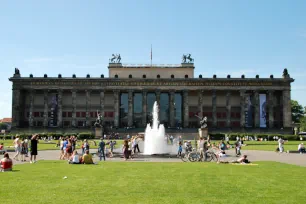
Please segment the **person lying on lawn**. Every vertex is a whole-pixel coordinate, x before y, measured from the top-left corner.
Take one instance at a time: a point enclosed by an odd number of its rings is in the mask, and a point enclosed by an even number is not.
[[[219,159],[218,163],[228,164],[229,163],[236,163],[245,164],[252,163],[247,159],[247,155],[243,155],[243,156],[236,160],[230,161],[220,161]]]

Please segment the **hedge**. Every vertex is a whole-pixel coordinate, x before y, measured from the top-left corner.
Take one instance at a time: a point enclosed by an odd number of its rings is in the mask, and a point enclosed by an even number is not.
[[[94,134],[93,134],[89,132],[83,132],[85,133],[80,133],[77,135],[77,139],[81,140],[86,139],[94,139]]]
[[[229,137],[229,140],[236,140],[237,136],[240,138],[247,136],[251,136],[254,140],[254,137],[266,139],[270,141],[272,141],[274,136],[281,137],[285,140],[292,140],[290,141],[300,140],[300,136],[295,135],[291,135],[273,134],[265,134],[243,133],[212,133],[208,135],[210,135],[210,139],[215,140],[221,140],[225,139],[226,135]]]

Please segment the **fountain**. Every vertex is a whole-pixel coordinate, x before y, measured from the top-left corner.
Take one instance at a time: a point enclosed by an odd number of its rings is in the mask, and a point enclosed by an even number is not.
[[[153,113],[153,119],[152,128],[148,123],[145,131],[144,150],[144,154],[148,155],[157,154],[165,154],[169,153],[169,149],[167,144],[167,140],[165,140],[165,129],[163,124],[159,124],[159,118],[158,113],[159,111],[158,106],[156,100],[153,106],[153,108],[152,115]]]

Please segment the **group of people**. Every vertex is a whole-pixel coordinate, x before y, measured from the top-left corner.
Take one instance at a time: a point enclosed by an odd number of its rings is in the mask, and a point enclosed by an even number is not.
[[[62,160],[69,159],[76,148],[77,138],[76,136],[71,136],[69,137],[60,137],[58,141],[58,144],[60,148],[60,160]]]
[[[23,138],[19,139],[21,138],[17,135],[13,142],[13,143],[15,150],[16,153],[13,158],[14,160],[24,162],[26,161],[26,157],[28,157],[29,143],[28,139]],[[37,149],[38,139],[38,135],[36,134],[34,134],[31,139],[30,142],[30,163],[36,163]]]
[[[139,153],[140,152],[139,145],[139,141],[142,137],[139,135],[133,136],[130,138],[128,134],[126,141],[125,139],[122,148],[122,150],[125,161],[129,159],[129,158],[133,159],[133,154]]]
[[[69,164],[96,164],[93,161],[92,155],[89,152],[89,150],[87,150],[86,149],[85,154],[81,155],[78,154],[77,150],[74,150],[72,154],[68,160],[69,162]]]

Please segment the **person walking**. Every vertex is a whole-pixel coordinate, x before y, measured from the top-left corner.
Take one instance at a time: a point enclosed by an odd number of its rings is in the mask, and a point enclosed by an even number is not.
[[[25,162],[26,160],[25,161],[26,149],[26,145],[24,139],[25,138],[22,138],[21,147],[21,153],[20,151],[21,155],[21,162]]]
[[[25,157],[28,157],[28,153],[29,145],[28,138],[27,138],[24,140],[25,144],[25,153],[26,151]]]
[[[182,149],[182,144],[183,143],[179,142],[178,152],[177,157],[181,157]]]
[[[102,160],[102,156],[105,162],[105,142],[103,141],[103,137],[102,137],[100,142],[99,143],[99,148],[98,153],[99,151],[100,162]]]
[[[31,152],[30,163],[36,163],[36,158],[38,154],[37,148],[38,144],[38,135],[36,134],[34,134],[31,139]],[[33,162],[33,158],[34,156],[34,160]]]
[[[280,137],[278,140],[279,147],[279,151],[281,154],[284,150],[284,145],[283,147],[284,143],[284,140]]]
[[[16,154],[14,155],[13,159],[17,160],[16,161],[20,160],[18,158],[21,152],[21,145],[20,140],[18,135],[17,134],[16,138],[13,143],[14,145]]]
[[[109,143],[110,152],[110,156],[108,157],[113,157],[113,151],[115,143],[115,142],[111,140]]]
[[[124,140],[124,143],[122,149],[124,156],[125,162],[129,157],[129,149],[128,140]]]

